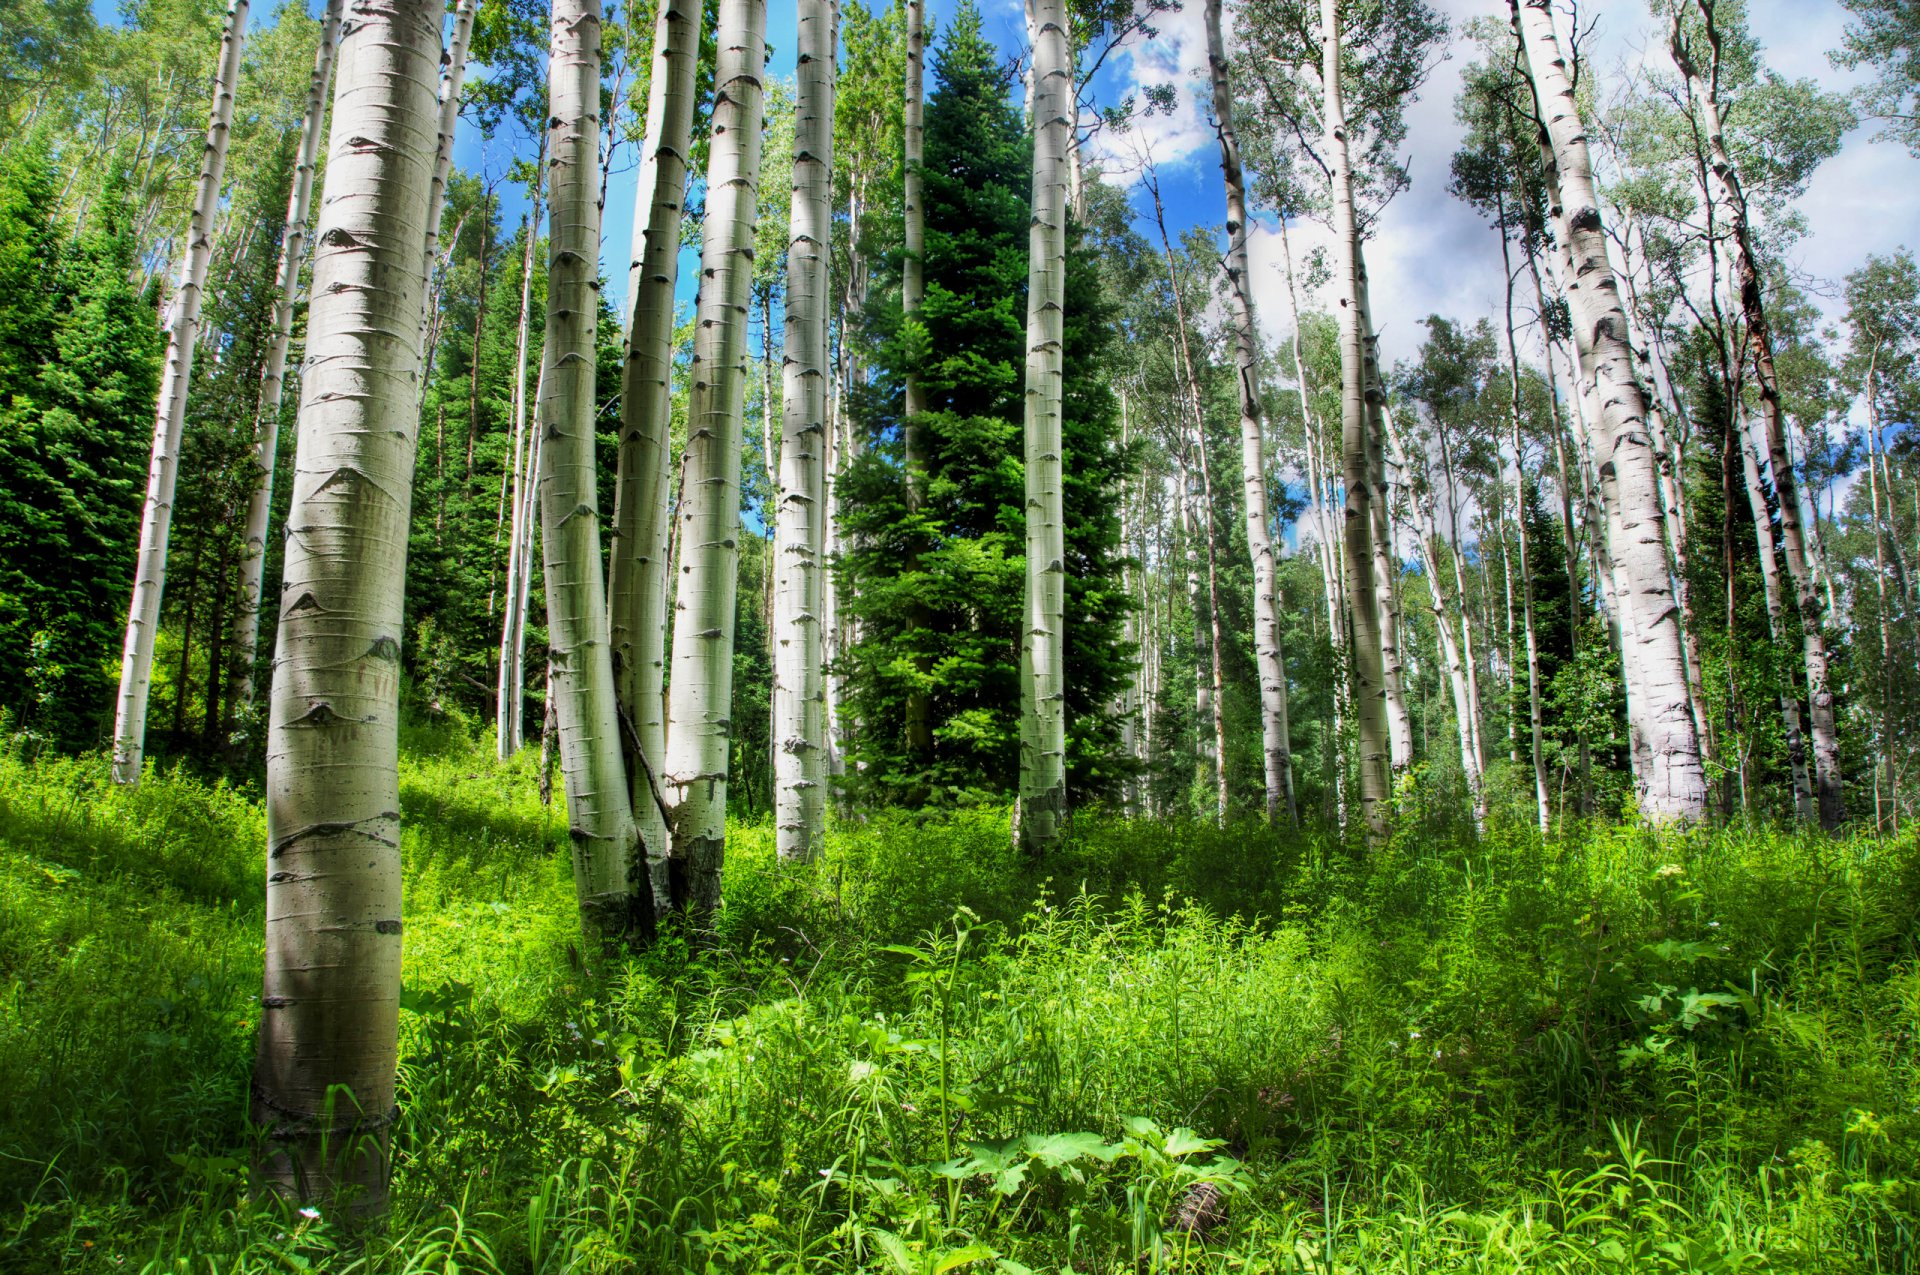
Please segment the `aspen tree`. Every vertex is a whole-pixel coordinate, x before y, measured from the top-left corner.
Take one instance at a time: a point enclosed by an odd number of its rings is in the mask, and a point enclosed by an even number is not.
[[[828,310],[832,201],[833,121],[838,28],[836,0],[801,0],[798,37],[797,99],[785,314],[784,411],[775,535],[774,664],[775,827],[778,854],[784,859],[803,861],[819,856],[824,841],[826,787],[822,609],[825,544],[828,387]]]
[[[721,0],[716,30],[718,50],[703,232],[702,268],[679,523],[679,561],[663,786],[670,815],[675,902],[705,912],[718,904],[724,850],[738,554],[741,444],[746,372],[746,329],[762,141],[765,53],[765,0]]]
[[[1833,831],[1844,818],[1844,799],[1835,705],[1818,592],[1807,550],[1797,483],[1788,449],[1785,416],[1774,358],[1773,339],[1754,248],[1750,214],[1740,175],[1726,144],[1719,99],[1720,39],[1712,0],[1697,0],[1712,58],[1704,73],[1694,58],[1682,26],[1683,7],[1676,6],[1669,46],[1701,117],[1710,166],[1731,222],[1732,266],[1746,332],[1747,359],[1754,371],[1772,481],[1780,505],[1780,540],[1800,622],[1819,817],[1822,826]]]
[[[419,255],[433,162],[435,69],[441,52],[441,5],[435,0],[353,0],[340,44],[323,206],[316,227],[312,293],[267,744],[267,862],[264,987],[253,1095],[255,1119],[268,1129],[271,1149],[262,1170],[275,1189],[310,1199],[353,1191],[358,1210],[378,1210],[385,1202],[396,1068],[402,939],[398,735],[403,599],[417,420],[414,386],[421,365]]]
[[[625,305],[627,317],[609,596],[610,639],[621,710],[626,720],[626,761],[633,810],[647,862],[645,882],[658,917],[672,904],[667,877],[668,833],[658,779],[666,756],[664,665],[667,638],[668,516],[674,304],[693,115],[696,72],[703,8],[699,0],[661,0],[656,14],[651,75]],[[643,882],[630,873],[629,887],[639,891]]]
[[[917,317],[924,302],[924,51],[924,0],[904,0],[906,49],[902,122],[902,231],[901,298],[903,325],[911,342],[924,331]],[[906,502],[909,512],[920,509],[925,499],[927,448],[923,418],[927,408],[926,391],[915,361],[910,358],[904,380],[902,440]],[[906,696],[906,726],[909,748],[924,757],[933,751],[933,734],[929,696],[916,685]],[[923,628],[929,617],[916,610],[913,623]],[[922,659],[917,666],[922,677],[931,675],[930,666]]]
[[[548,183],[548,280],[537,435],[539,500],[548,618],[548,698],[557,728],[578,903],[589,938],[610,939],[629,928],[629,867],[637,837],[621,746],[602,564],[595,450],[598,263],[601,212],[598,191],[601,14],[599,0],[553,0],[549,66]]]
[[[1353,178],[1343,105],[1338,0],[1322,0],[1325,154],[1331,186],[1342,372],[1342,452],[1345,489],[1345,563],[1348,580],[1348,621],[1353,650],[1361,810],[1370,838],[1383,836],[1390,788],[1390,760],[1384,671],[1372,549],[1373,528],[1367,361],[1358,229],[1353,196]]]
[[[1637,378],[1617,281],[1609,262],[1588,147],[1549,0],[1510,0],[1513,23],[1522,45],[1545,141],[1549,204],[1571,268],[1566,282],[1583,379],[1599,409],[1595,441],[1605,444],[1598,469],[1604,486],[1611,486],[1609,550],[1624,584],[1621,594],[1623,641],[1636,644],[1636,684],[1647,759],[1641,790],[1642,809],[1656,821],[1691,821],[1704,817],[1707,793],[1697,731],[1689,702],[1681,627],[1666,559],[1664,519],[1656,463],[1646,425],[1647,397]]]
[[[538,438],[528,429],[530,404],[538,404],[542,387],[537,385],[531,401],[527,392],[527,362],[531,342],[532,290],[549,138],[543,132],[536,164],[531,214],[523,224],[522,271],[519,318],[516,329],[514,377],[510,410],[512,421],[511,466],[503,474],[502,505],[511,491],[507,573],[507,606],[503,615],[496,698],[496,752],[500,760],[510,759],[524,743],[524,664],[519,655],[524,646],[525,606],[520,600],[520,581],[530,576],[529,556],[533,529],[530,510],[536,502],[534,495],[537,469],[532,455]]]
[[[306,252],[308,222],[335,54],[345,0],[329,0],[322,19],[297,148],[296,161],[277,270],[273,334],[265,358],[253,449],[254,479],[249,495],[240,571],[235,659],[228,696],[236,706],[251,703],[254,691],[261,603],[281,409],[300,276]]]
[[[1275,593],[1276,565],[1269,519],[1266,463],[1258,369],[1258,334],[1253,309],[1247,239],[1250,230],[1239,144],[1233,121],[1232,99],[1221,19],[1222,0],[1207,0],[1205,15],[1213,108],[1227,208],[1225,269],[1229,285],[1229,311],[1234,338],[1240,418],[1244,519],[1253,575],[1255,656],[1260,686],[1266,818],[1297,823],[1286,703],[1287,687]]]
[[[114,729],[112,772],[116,784],[137,785],[142,769],[154,648],[159,625],[182,436],[214,236],[249,13],[249,0],[229,0],[188,238],[169,315],[167,345],[158,400],[134,584],[125,635]]]
[[[1058,842],[1067,813],[1065,705],[1065,558],[1062,458],[1062,413],[1067,206],[1066,172],[1072,63],[1064,0],[1032,0],[1030,30],[1033,49],[1034,142],[1029,245],[1024,419],[1026,587],[1022,645],[1022,692],[1018,840],[1031,855],[1043,854]]]
[[[446,190],[451,171],[466,61],[479,0],[457,0],[451,34],[442,58],[439,92],[438,136],[423,247],[422,274],[430,285],[423,295],[422,318],[422,353],[430,368],[433,351],[430,337],[435,317],[434,292],[431,285],[439,254],[440,224],[443,217]],[[420,392],[424,398],[426,379],[423,375]]]

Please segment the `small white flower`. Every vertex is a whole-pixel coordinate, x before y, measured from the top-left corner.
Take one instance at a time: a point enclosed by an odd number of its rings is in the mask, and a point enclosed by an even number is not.
[[[1410,1039],[1421,1039],[1421,1032],[1416,1028],[1409,1031]]]
[[[1708,923],[1710,928],[1719,928],[1721,924],[1719,921],[1715,920]]]
[[[299,1215],[309,1220],[316,1220],[320,1218],[321,1214],[317,1208],[310,1206],[304,1206],[298,1210]]]

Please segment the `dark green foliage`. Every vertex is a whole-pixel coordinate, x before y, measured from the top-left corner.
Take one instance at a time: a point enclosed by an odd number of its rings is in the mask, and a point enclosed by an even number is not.
[[[845,603],[862,624],[862,640],[846,659],[860,784],[879,800],[940,804],[1006,795],[1017,779],[1018,633],[1024,586],[1022,429],[1030,146],[1009,100],[1007,78],[972,9],[965,9],[949,27],[933,59],[937,86],[926,109],[926,302],[915,327],[901,328],[893,293],[874,303],[872,317],[884,337],[881,379],[855,399],[868,446],[840,486],[841,516],[853,547],[841,566]],[[1123,764],[1110,707],[1132,655],[1122,644],[1118,490],[1129,463],[1117,441],[1114,401],[1099,373],[1112,319],[1085,236],[1076,228],[1070,239],[1067,276],[1064,403],[1069,781],[1081,801],[1110,792]],[[906,507],[900,436],[901,383],[908,366],[919,369],[928,393],[926,504],[911,516]],[[906,702],[914,691],[928,695],[935,739],[931,756],[914,756],[905,745]]]
[[[85,234],[74,242],[54,214],[60,180],[42,142],[28,138],[0,156],[0,705],[19,727],[62,748],[85,747],[102,741],[110,713],[121,627],[131,583],[161,345],[152,310],[129,282],[136,254],[118,176],[112,177]]]

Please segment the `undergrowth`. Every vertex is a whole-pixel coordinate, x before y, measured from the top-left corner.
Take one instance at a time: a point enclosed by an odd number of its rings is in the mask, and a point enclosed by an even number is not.
[[[531,757],[502,766],[457,733],[410,738],[404,769],[407,946],[393,1211],[378,1235],[347,1235],[324,1208],[297,1213],[248,1193],[246,1102],[260,973],[262,812],[249,796],[181,773],[154,772],[133,792],[112,787],[104,761],[0,758],[0,1263],[19,1270],[658,1271],[1834,1271],[1920,1271],[1919,853],[1912,843],[1757,828],[1669,835],[1595,824],[1543,840],[1521,823],[1479,835],[1410,809],[1394,841],[1361,858],[1329,836],[1083,817],[1056,858],[1032,865],[1010,848],[1004,810],[839,823],[821,864],[781,869],[766,826],[735,826],[728,840],[725,905],[708,934],[672,931],[613,970],[581,967],[560,812],[540,805]]]

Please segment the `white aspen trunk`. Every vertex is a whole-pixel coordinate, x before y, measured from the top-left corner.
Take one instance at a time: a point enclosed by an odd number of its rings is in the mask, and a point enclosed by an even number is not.
[[[301,270],[306,255],[307,227],[334,59],[345,0],[329,0],[320,23],[320,35],[308,88],[276,277],[277,287],[273,333],[265,358],[253,449],[254,481],[250,490],[240,567],[238,605],[235,627],[236,652],[227,694],[235,707],[251,704],[254,695],[261,603],[282,400]]]
[[[423,246],[422,275],[429,285],[423,296],[422,319],[423,359],[431,366],[437,306],[432,282],[439,253],[440,229],[448,181],[450,176],[466,59],[479,0],[457,0],[451,34],[442,58],[438,103],[438,138]],[[423,376],[418,392],[424,397],[427,378]]]
[[[518,656],[523,647],[524,606],[518,602],[520,580],[529,574],[530,517],[523,512],[532,506],[533,475],[538,473],[530,459],[533,440],[529,439],[526,371],[530,332],[534,259],[541,213],[541,191],[536,189],[523,243],[521,306],[515,345],[515,365],[511,412],[513,420],[511,512],[507,582],[508,604],[504,612],[496,700],[496,749],[499,760],[507,760],[518,752],[523,743],[524,667]],[[545,172],[547,139],[543,133],[538,167]]]
[[[1892,543],[1882,525],[1880,481],[1875,462],[1879,447],[1879,425],[1875,377],[1876,350],[1866,376],[1868,461],[1867,470],[1875,554],[1874,582],[1878,615],[1878,634],[1881,657],[1881,700],[1877,735],[1878,755],[1874,784],[1875,830],[1882,835],[1898,829],[1898,795],[1892,753],[1893,697],[1893,660],[1887,583],[1888,549]],[[1883,772],[1887,779],[1887,794],[1883,805],[1880,778]],[[1892,491],[1886,492],[1890,516]]]
[[[234,106],[233,97],[240,74],[250,0],[229,0],[187,246],[170,312],[167,349],[158,399],[135,577],[126,627],[114,730],[112,773],[116,784],[136,785],[141,777],[154,648],[160,619],[181,443],[207,273],[211,258]]]
[[[672,907],[668,870],[669,834],[659,782],[666,750],[664,666],[667,637],[668,529],[674,305],[694,105],[695,76],[703,12],[700,0],[661,0],[656,15],[645,135],[639,173],[625,307],[627,320],[609,593],[609,631],[618,695],[626,726],[626,768],[645,867],[644,882],[630,871],[629,888],[649,892],[656,919]]]
[[[1770,638],[1776,644],[1786,641],[1788,624],[1780,584],[1776,542],[1751,424],[1743,418],[1736,422],[1749,504],[1760,562]],[[1797,695],[1790,686],[1782,688],[1780,699],[1783,729],[1788,749],[1793,794],[1797,818],[1810,823],[1819,816],[1808,771]]]
[[[1195,787],[1211,786],[1216,792],[1216,823],[1224,816],[1224,801],[1217,796],[1225,786],[1218,778],[1225,759],[1219,749],[1219,733],[1211,753],[1201,741],[1207,724],[1215,721],[1215,678],[1203,674],[1200,663],[1200,650],[1209,643],[1202,620],[1201,549],[1194,509],[1191,478],[1183,457],[1175,496],[1185,549],[1186,585],[1192,623],[1195,671]]]
[[[1437,423],[1436,430],[1445,482],[1449,532],[1447,541],[1457,603],[1460,613],[1462,654],[1468,695],[1469,717],[1467,727],[1476,759],[1476,770],[1484,776],[1487,760],[1482,734],[1481,705],[1477,660],[1473,637],[1473,624],[1465,575],[1461,538],[1458,522],[1460,504],[1447,428],[1444,423]]]
[[[1641,808],[1656,822],[1694,821],[1705,816],[1707,792],[1698,734],[1690,705],[1681,627],[1668,569],[1656,459],[1646,431],[1647,397],[1636,376],[1617,280],[1609,262],[1584,129],[1554,23],[1550,0],[1510,0],[1515,28],[1520,34],[1548,146],[1549,197],[1573,268],[1567,280],[1583,374],[1600,406],[1600,430],[1607,447],[1598,467],[1603,484],[1612,486],[1619,533],[1608,538],[1626,584],[1622,628],[1638,646],[1637,670],[1649,762]]]
[[[1059,841],[1067,814],[1065,700],[1065,558],[1062,468],[1062,425],[1067,208],[1066,172],[1072,61],[1064,0],[1033,0],[1030,34],[1034,51],[1034,141],[1029,246],[1024,419],[1026,588],[1022,646],[1022,706],[1017,840],[1031,856],[1043,855]]]
[[[901,299],[904,328],[919,330],[918,313],[924,301],[924,210],[923,187],[924,135],[924,0],[905,0],[906,38],[907,47],[902,125],[903,129],[903,251],[901,271]],[[923,418],[927,408],[926,391],[917,367],[910,363],[904,379],[902,438],[906,504],[909,512],[920,509],[925,499],[928,457]],[[907,693],[905,710],[908,751],[917,758],[930,760],[935,742],[928,693],[916,687]],[[931,618],[917,605],[909,613],[914,628],[925,628]],[[915,661],[920,674],[931,674],[931,664],[923,657]],[[910,570],[918,567],[917,554],[907,564]]]
[[[1521,410],[1521,374],[1514,324],[1514,276],[1507,233],[1507,216],[1503,199],[1500,208],[1501,249],[1505,282],[1503,311],[1508,360],[1510,405],[1509,417],[1522,592],[1522,613],[1527,662],[1530,757],[1534,778],[1538,825],[1544,834],[1551,828],[1551,804],[1544,757],[1542,688],[1535,615],[1535,598],[1527,524]]]
[[[679,559],[663,786],[668,806],[675,902],[701,913],[719,903],[724,850],[731,727],[732,673],[738,566],[741,443],[746,379],[746,332],[762,148],[766,16],[764,0],[721,0],[716,32],[719,47],[703,232],[702,271],[680,510]]]
[[[1232,116],[1232,96],[1222,29],[1221,0],[1208,0],[1205,10],[1212,101],[1227,207],[1225,267],[1234,340],[1240,420],[1244,520],[1252,568],[1255,660],[1260,689],[1266,818],[1276,824],[1284,814],[1290,825],[1297,822],[1287,717],[1287,686],[1275,594],[1276,566],[1270,526],[1258,367],[1258,336],[1252,299],[1247,238],[1250,229],[1241,156]]]
[[[602,563],[595,446],[600,213],[598,189],[601,12],[599,0],[553,0],[549,70],[548,181],[550,217],[546,325],[543,346],[537,454],[549,652],[548,699],[558,736],[577,899],[588,941],[607,942],[625,934],[634,921],[628,877],[638,839],[622,753]]]
[[[1404,661],[1400,649],[1402,614],[1399,602],[1400,561],[1394,543],[1391,520],[1392,494],[1386,470],[1383,415],[1387,398],[1378,355],[1378,342],[1371,311],[1370,284],[1363,248],[1356,239],[1354,247],[1363,338],[1363,351],[1367,412],[1367,450],[1373,498],[1371,504],[1372,555],[1381,644],[1383,682],[1391,771],[1396,780],[1407,772],[1413,761],[1411,721],[1405,687]]]
[[[418,252],[432,167],[434,72],[442,42],[438,0],[355,0],[341,42],[322,212],[318,219],[307,347],[267,743],[267,868],[262,1016],[253,1086],[253,1114],[272,1140],[262,1170],[271,1186],[288,1195],[317,1200],[352,1191],[354,1209],[367,1214],[385,1206],[394,1105],[402,950],[398,730],[407,541],[417,425],[414,383],[420,369]]]
[[[1443,660],[1447,668],[1456,721],[1462,771],[1474,803],[1476,826],[1484,826],[1486,811],[1483,770],[1474,724],[1475,706],[1470,692],[1462,650],[1448,611],[1457,604],[1465,623],[1464,597],[1448,599],[1432,547],[1440,539],[1430,491],[1423,493],[1417,489],[1410,490],[1408,503],[1415,515],[1421,561],[1429,579],[1430,611],[1434,618]],[[1383,423],[1397,464],[1410,475],[1415,474],[1413,456],[1395,426],[1391,409],[1383,410]]]
[[[833,129],[838,23],[836,0],[800,0],[796,116],[785,316],[784,407],[775,547],[773,730],[775,743],[775,820],[777,851],[782,860],[805,861],[817,857],[824,847],[826,782],[825,691],[823,680],[823,583],[826,542],[825,470],[827,465],[829,272],[831,244]]]
[[[1771,326],[1765,307],[1761,274],[1754,250],[1749,211],[1741,179],[1725,143],[1718,94],[1720,44],[1711,4],[1700,4],[1713,54],[1709,80],[1689,55],[1680,27],[1680,11],[1676,8],[1670,46],[1702,118],[1710,165],[1731,219],[1733,270],[1746,327],[1747,358],[1755,373],[1773,483],[1780,504],[1780,539],[1800,621],[1819,818],[1824,829],[1836,830],[1844,818],[1844,797],[1835,703],[1817,588],[1809,562],[1797,484],[1788,449],[1785,417],[1774,360]]]
[[[1361,812],[1371,840],[1384,835],[1390,792],[1390,746],[1380,622],[1373,557],[1372,468],[1368,436],[1370,412],[1362,270],[1341,80],[1341,49],[1337,0],[1321,0],[1322,23],[1325,148],[1330,175],[1343,384],[1342,448],[1345,490],[1345,563],[1348,580],[1348,613],[1355,669]]]

